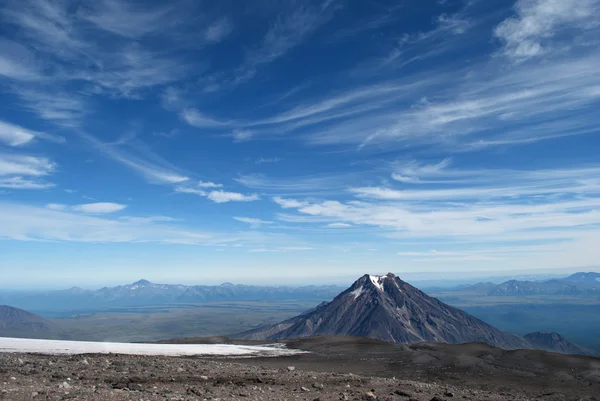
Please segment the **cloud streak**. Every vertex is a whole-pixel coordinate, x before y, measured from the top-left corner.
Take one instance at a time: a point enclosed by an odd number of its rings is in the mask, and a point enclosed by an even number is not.
[[[74,205],[56,204],[55,203],[47,205],[47,208],[52,210],[63,211],[71,210],[72,211],[90,214],[106,214],[118,212],[123,210],[128,206],[122,204],[107,202],[99,202],[95,203],[91,203]]]

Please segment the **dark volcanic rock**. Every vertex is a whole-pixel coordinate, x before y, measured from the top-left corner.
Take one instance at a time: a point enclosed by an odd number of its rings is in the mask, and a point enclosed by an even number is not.
[[[463,343],[480,342],[503,348],[530,348],[528,342],[517,336],[501,331],[466,313],[429,296],[390,273],[384,276],[374,276],[366,275],[357,280],[352,286],[340,294],[335,299],[301,315],[272,326],[265,326],[242,333],[236,337],[248,339],[271,340],[319,335],[344,335],[370,337],[386,341],[402,343],[429,342]]]

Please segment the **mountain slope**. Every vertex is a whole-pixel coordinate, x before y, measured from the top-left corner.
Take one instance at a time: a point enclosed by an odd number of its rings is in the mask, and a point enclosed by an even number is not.
[[[530,348],[529,344],[523,339],[517,336],[503,332],[464,312],[430,297],[390,273],[385,276],[375,276],[365,275],[360,278],[349,288],[341,293],[333,300],[301,315],[272,326],[264,326],[239,334],[237,338],[271,340],[318,335],[345,335],[369,337],[387,341],[403,343],[424,342],[438,342],[457,343],[480,342],[503,348]]]
[[[24,310],[3,305],[0,305],[0,337],[15,337],[38,338],[53,338],[60,337],[60,328],[54,323],[37,315],[28,312]]]
[[[558,333],[554,332],[534,332],[525,335],[524,338],[537,349],[539,349],[567,354],[575,354],[591,356],[597,356],[597,353],[579,346],[571,342]]]

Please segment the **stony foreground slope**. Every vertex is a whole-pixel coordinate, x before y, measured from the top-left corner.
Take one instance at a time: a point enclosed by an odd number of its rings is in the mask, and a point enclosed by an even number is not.
[[[530,350],[504,350],[481,344],[453,345],[438,343],[408,345],[355,337],[313,337],[286,341],[288,348],[311,351],[290,356],[262,358],[180,357],[109,355],[96,354],[49,356],[45,355],[0,353],[0,400],[22,401],[27,400],[181,400],[310,400],[382,400],[421,401],[442,400],[503,401],[516,400],[557,401],[591,401],[600,399],[600,359]]]
[[[384,276],[363,276],[329,303],[324,303],[313,310],[275,325],[262,327],[239,334],[236,338],[262,340],[272,340],[319,335],[345,335],[370,337],[385,341],[404,343],[427,342],[445,342],[450,344],[480,342],[507,349],[530,348],[530,344],[522,338],[502,331],[464,312],[427,295],[390,273]]]

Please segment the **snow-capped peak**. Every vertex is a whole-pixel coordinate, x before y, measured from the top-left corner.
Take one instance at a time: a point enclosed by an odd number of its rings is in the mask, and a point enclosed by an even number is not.
[[[381,276],[373,275],[369,275],[369,277],[371,281],[378,289],[382,291],[384,290],[383,283],[385,279],[388,276]]]

